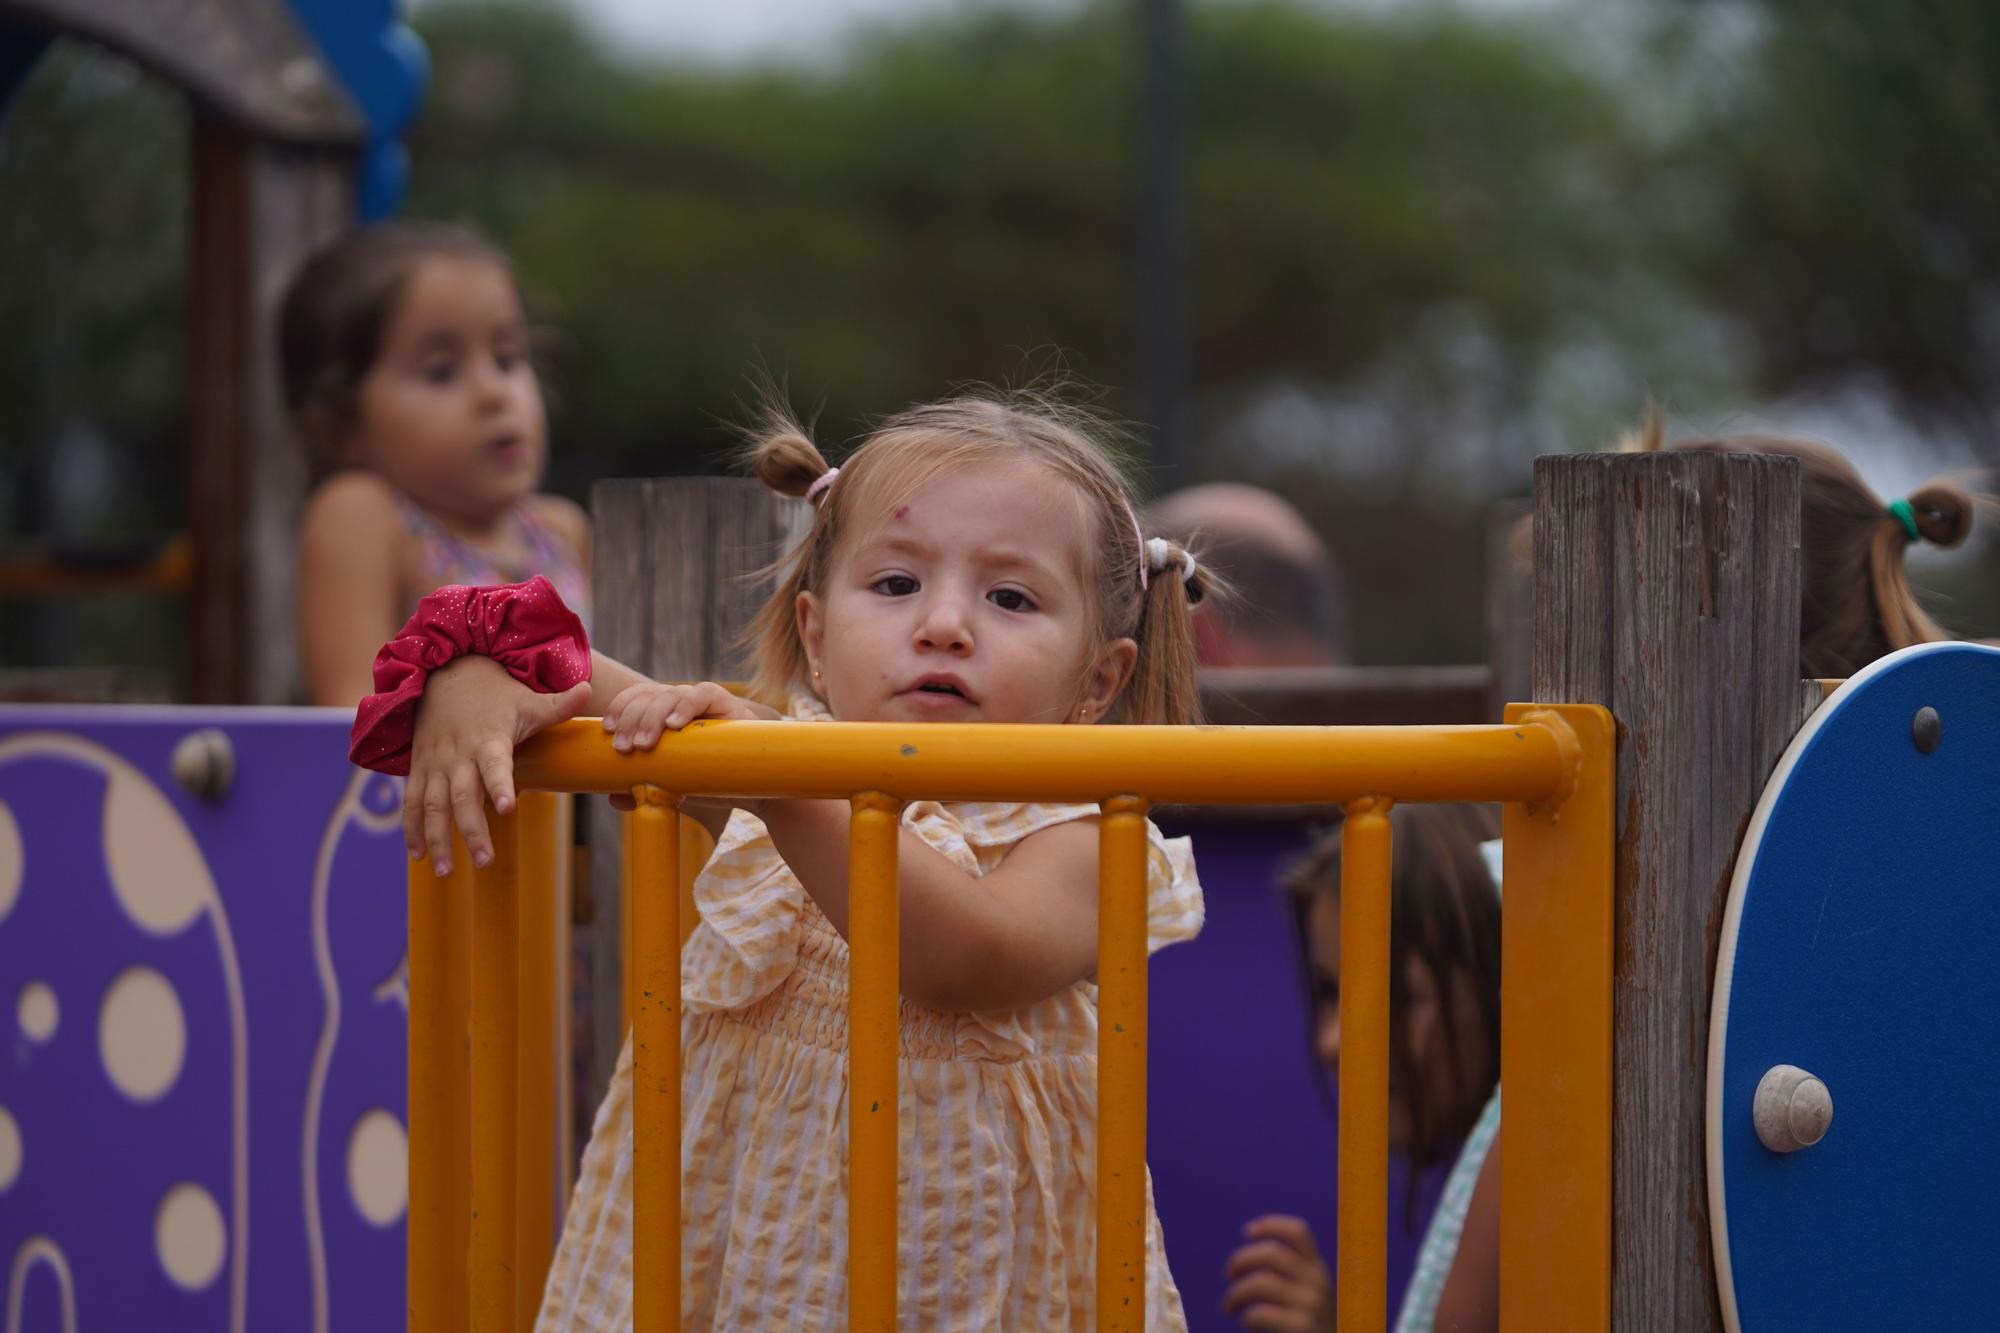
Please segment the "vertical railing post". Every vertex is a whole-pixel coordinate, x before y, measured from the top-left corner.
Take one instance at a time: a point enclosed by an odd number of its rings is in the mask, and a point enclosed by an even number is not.
[[[1341,834],[1340,905],[1340,1033],[1338,1144],[1338,1323],[1343,1333],[1378,1333],[1386,1322],[1387,1132],[1390,1003],[1391,839],[1387,800],[1370,798],[1348,804]]]
[[[1120,1333],[1143,1329],[1145,1320],[1146,1266],[1145,1179],[1148,987],[1147,948],[1148,802],[1125,795],[1103,802],[1100,824],[1098,1077],[1096,1298],[1098,1329]]]
[[[1704,1183],[1705,1069],[1713,950],[1738,839],[1778,757],[1799,725],[1800,534],[1799,463],[1787,457],[1669,450],[1655,454],[1546,456],[1535,463],[1534,698],[1539,702],[1604,704],[1617,719],[1613,1141],[1611,1325],[1695,1331],[1720,1328]],[[1503,1125],[1503,1212],[1517,1180],[1512,1096]],[[1509,908],[1535,886],[1508,884]],[[1503,1307],[1512,1302],[1503,1266]]]
[[[554,1244],[556,1115],[562,1078],[558,1062],[557,1015],[567,1011],[558,962],[567,960],[558,915],[559,857],[568,855],[569,846],[557,836],[567,824],[560,814],[569,797],[542,792],[521,793],[518,826],[519,897],[517,918],[518,982],[518,1052],[516,1062],[517,1125],[515,1230],[513,1270],[518,1328],[529,1329],[535,1321]]]
[[[461,843],[453,851],[454,874],[435,878],[428,857],[411,861],[408,878],[410,1020],[408,1051],[408,1141],[409,1181],[407,1306],[409,1333],[460,1333],[468,1322],[467,1272],[470,1207],[468,1139],[468,1028],[470,861]]]
[[[1594,705],[1515,705],[1507,709],[1508,723],[1545,725],[1575,744],[1573,787],[1558,801],[1508,804],[1504,813],[1504,884],[1509,887],[1502,922],[1501,1064],[1505,1088],[1500,1297],[1502,1326],[1511,1331],[1608,1328],[1611,1304],[1613,963],[1615,730],[1609,712]]]
[[[850,833],[849,908],[850,980],[848,1125],[849,1139],[849,1328],[855,1333],[895,1333],[897,1322],[899,963],[898,858],[901,802],[872,791],[853,797]]]
[[[490,864],[473,872],[471,915],[471,1099],[470,1136],[472,1158],[471,1251],[468,1275],[472,1328],[478,1333],[514,1330],[516,1313],[515,1254],[515,1172],[517,1147],[518,951],[520,872],[517,813],[501,814],[487,811],[496,854]]]
[[[681,1061],[681,991],[678,868],[679,817],[672,797],[651,786],[635,791],[638,804],[631,821],[631,931],[637,975],[633,1020],[634,1146],[632,1174],[634,1196],[633,1263],[635,1333],[670,1333],[679,1328],[681,1309],[680,1183]]]

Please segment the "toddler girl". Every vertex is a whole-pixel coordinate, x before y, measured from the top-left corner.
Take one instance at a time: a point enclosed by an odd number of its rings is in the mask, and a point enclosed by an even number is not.
[[[296,277],[283,300],[279,338],[284,396],[321,471],[331,471],[309,500],[301,523],[299,593],[301,640],[310,701],[319,705],[350,706],[369,692],[369,659],[421,596],[445,584],[500,584],[545,574],[579,612],[587,609],[589,524],[579,507],[564,499],[537,493],[546,464],[547,422],[515,281],[505,256],[467,228],[435,224],[380,224],[351,233],[316,256]]]
[[[1045,405],[970,397],[918,408],[885,422],[835,471],[798,427],[779,418],[753,448],[760,479],[815,506],[810,532],[788,558],[754,628],[758,697],[789,699],[788,716],[804,725],[837,720],[1072,723],[1193,721],[1196,701],[1189,609],[1209,580],[1184,549],[1142,538],[1115,461],[1087,421]],[[901,839],[900,1316],[907,1329],[1084,1329],[1093,1321],[1097,837],[1094,806],[918,802],[905,810]],[[719,837],[694,892],[702,920],[684,950],[683,1297],[686,1329],[839,1328],[846,1320],[847,802],[713,799],[683,804]],[[586,704],[599,709],[618,749],[644,748],[695,719],[777,716],[714,685],[659,686],[600,656],[587,687],[534,695],[489,661],[467,656],[432,676],[411,749],[406,838],[447,866],[452,817],[478,860],[491,854],[480,804],[511,804],[511,745]],[[541,1328],[607,1330],[631,1327],[633,1081],[629,1042],[593,1133],[544,1297]],[[1203,910],[1188,845],[1151,832],[1150,947],[1194,936]],[[1186,1326],[1149,1200],[1146,1316],[1154,1330]],[[357,756],[383,754],[401,742],[374,719],[398,715],[370,700],[357,727]],[[529,635],[530,616],[507,611],[480,630],[488,642]]]

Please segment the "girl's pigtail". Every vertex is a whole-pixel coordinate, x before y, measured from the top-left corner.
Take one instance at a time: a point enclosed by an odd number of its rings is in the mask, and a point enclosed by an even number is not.
[[[1883,634],[1891,651],[1921,643],[1949,640],[1954,637],[1923,610],[1909,582],[1905,567],[1905,553],[1914,540],[1948,549],[1963,542],[1973,526],[1976,503],[1970,492],[1954,482],[1937,480],[1916,489],[1907,498],[1908,523],[1896,510],[1885,510],[1871,535],[1868,557],[1870,579]]]
[[[805,538],[759,575],[770,578],[775,586],[738,642],[748,647],[757,668],[750,686],[750,696],[783,712],[792,691],[812,674],[796,625],[798,595],[817,586],[822,554],[829,546],[832,505],[820,502]],[[743,451],[744,464],[761,483],[782,495],[804,499],[815,483],[832,470],[801,424],[781,407],[765,405]]]
[[[1125,690],[1125,721],[1138,724],[1184,725],[1201,722],[1192,608],[1213,597],[1225,596],[1227,591],[1218,576],[1196,560],[1189,574],[1189,553],[1179,546],[1166,542],[1162,560],[1151,570],[1137,635],[1138,652],[1132,679]]]

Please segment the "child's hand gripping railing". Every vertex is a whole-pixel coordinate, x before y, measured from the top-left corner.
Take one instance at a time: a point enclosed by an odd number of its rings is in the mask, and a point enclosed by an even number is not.
[[[896,1328],[898,822],[911,799],[1090,801],[1101,803],[1097,1327],[1140,1329],[1145,1286],[1146,816],[1149,801],[1188,804],[1340,803],[1350,812],[1343,868],[1338,1272],[1340,1328],[1378,1333],[1385,1321],[1390,826],[1384,814],[1393,800],[1505,802],[1502,1059],[1507,1081],[1501,1251],[1502,1325],[1511,1330],[1606,1327],[1610,1313],[1611,1017],[1613,725],[1599,707],[1512,705],[1501,726],[1220,728],[731,723],[692,726],[644,754],[618,755],[594,722],[570,722],[519,750],[516,779],[524,790],[640,793],[629,866],[648,891],[631,893],[639,1001],[635,1009],[635,1327],[643,1333],[679,1326],[680,900],[674,889],[680,834],[668,792],[851,799],[850,1328],[885,1333]],[[496,829],[497,860],[468,879],[436,881],[421,860],[411,870],[410,1328],[512,1330],[531,1322],[548,1256],[548,1215],[525,1179],[547,1161],[519,1148],[515,1098],[528,1090],[517,1059],[516,958],[520,842],[543,815],[524,797],[522,812]]]

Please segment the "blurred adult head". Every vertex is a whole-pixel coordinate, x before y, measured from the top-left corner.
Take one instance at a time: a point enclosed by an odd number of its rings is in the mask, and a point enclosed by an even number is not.
[[[1252,667],[1337,665],[1347,658],[1345,602],[1338,572],[1329,550],[1296,509],[1277,495],[1258,487],[1229,482],[1194,486],[1162,497],[1147,510],[1146,528],[1191,548],[1233,588],[1233,597],[1212,599],[1197,610],[1194,623],[1198,661],[1205,666]]]

